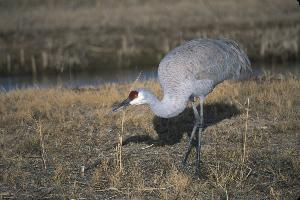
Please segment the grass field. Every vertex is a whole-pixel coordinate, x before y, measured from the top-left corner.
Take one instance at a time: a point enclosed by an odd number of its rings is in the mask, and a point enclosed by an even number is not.
[[[297,199],[300,195],[300,156],[299,152],[300,88],[300,79],[291,75],[286,77],[276,77],[266,76],[253,80],[241,82],[225,82],[219,85],[208,97],[205,103],[204,110],[206,128],[203,135],[201,169],[200,179],[194,178],[194,161],[195,153],[193,149],[187,169],[181,169],[180,164],[181,157],[193,125],[193,115],[190,106],[180,116],[168,120],[155,117],[146,106],[128,108],[125,113],[109,114],[113,104],[126,97],[131,85],[105,85],[96,90],[72,90],[60,88],[50,89],[34,89],[16,90],[0,94],[0,172],[0,199],[16,198],[21,199],[144,199]],[[159,85],[156,81],[138,82],[136,87],[148,87],[161,96]]]
[[[121,1],[89,0],[85,1],[79,0],[68,1],[64,0],[59,1],[55,0],[5,0],[0,2],[0,74],[13,74],[51,72],[59,73],[63,71],[74,71],[99,68],[110,68],[144,66],[156,66],[164,54],[171,49],[186,40],[202,37],[211,37],[215,38],[224,37],[233,39],[242,45],[252,60],[262,60],[266,61],[279,60],[296,60],[299,56],[300,15],[298,1],[266,0],[262,1],[258,0],[230,0],[226,1],[216,0],[210,1],[200,0],[178,1],[180,0],[152,1],[139,0]]]

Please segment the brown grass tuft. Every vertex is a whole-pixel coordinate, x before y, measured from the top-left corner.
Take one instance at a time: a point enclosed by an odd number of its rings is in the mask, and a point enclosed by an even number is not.
[[[187,138],[193,126],[193,113],[190,106],[179,116],[167,121],[155,117],[147,106],[129,107],[126,111],[126,120],[122,122],[122,113],[107,115],[114,103],[126,97],[131,84],[120,85],[112,84],[103,86],[98,90],[88,90],[82,91],[66,89],[27,89],[0,93],[0,144],[1,198],[35,199],[44,198],[72,198],[103,199],[107,198],[148,199],[274,199],[296,199],[299,195],[300,160],[299,153],[299,137],[300,103],[299,99],[300,77],[289,76],[279,79],[267,77],[241,82],[223,82],[206,98],[204,110],[206,128],[203,134],[201,165],[201,176],[199,180],[193,178],[195,153],[193,149],[187,170],[180,169],[180,161]],[[122,164],[123,172],[119,174],[120,166],[116,164],[116,146],[120,142],[117,135],[122,132]],[[149,87],[161,98],[160,86],[156,81],[136,82],[136,87]],[[47,169],[45,169],[41,153],[45,149]],[[41,126],[42,142],[37,128],[36,119]],[[86,167],[85,174],[80,173],[81,165]],[[245,126],[247,118],[247,139],[245,143]],[[244,152],[244,144],[246,144],[246,156]],[[247,101],[248,97],[250,101],[250,110]],[[244,163],[240,160],[245,156]]]

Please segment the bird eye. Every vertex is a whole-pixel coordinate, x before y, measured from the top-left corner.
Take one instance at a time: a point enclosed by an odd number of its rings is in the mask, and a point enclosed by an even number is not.
[[[131,100],[132,100],[138,97],[138,92],[136,91],[132,91],[129,93],[129,97],[127,97]]]

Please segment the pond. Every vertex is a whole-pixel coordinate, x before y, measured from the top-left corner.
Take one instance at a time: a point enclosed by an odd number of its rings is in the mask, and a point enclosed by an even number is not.
[[[64,73],[57,75],[48,75],[44,74],[34,77],[29,75],[25,75],[11,76],[0,77],[0,91],[7,91],[15,89],[19,89],[31,87],[38,87],[42,88],[55,87],[78,88],[91,87],[97,87],[100,85],[107,83],[129,83],[135,80],[142,70],[142,74],[140,80],[144,80],[153,79],[157,78],[157,67],[147,68],[139,68],[137,67],[132,69],[108,69],[95,71],[77,72],[72,72]],[[290,73],[300,75],[300,63],[285,63],[281,64],[253,64],[252,66],[255,76],[262,75],[265,73],[279,74],[285,74]]]

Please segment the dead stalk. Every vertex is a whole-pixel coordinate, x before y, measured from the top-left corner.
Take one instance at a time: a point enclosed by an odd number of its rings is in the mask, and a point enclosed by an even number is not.
[[[45,171],[47,168],[45,156],[45,152],[44,141],[42,131],[42,126],[40,120],[38,122],[36,121],[37,126],[37,130],[39,134],[41,148],[41,152],[42,156],[41,154],[42,158]]]
[[[83,177],[85,173],[85,166],[81,166],[80,171],[81,176]]]
[[[116,191],[122,193],[123,193],[122,190],[126,190],[139,191],[149,191],[151,192],[157,190],[166,190],[170,187],[153,188],[155,187],[139,188],[121,188],[111,187],[109,188],[101,189],[97,189],[94,191],[101,192],[112,191]]]
[[[37,71],[35,57],[33,56],[31,56],[32,71],[32,74],[35,78]]]
[[[48,54],[44,51],[42,51],[42,57],[43,69],[46,69],[48,65]]]
[[[228,192],[226,188],[226,184],[224,188],[221,184],[218,183],[218,185],[222,188],[225,193],[226,197],[226,200],[229,200]]]
[[[11,71],[11,58],[10,54],[7,54],[7,72],[10,73]]]
[[[124,129],[125,115],[125,111],[123,111],[122,114],[121,129],[121,133],[118,133],[118,143],[116,149],[117,165],[119,168],[119,173],[122,173],[123,171],[122,154],[122,145],[123,141],[122,140],[122,136],[124,133]],[[142,71],[141,71],[138,76],[134,82],[131,86],[130,92],[134,86],[139,79],[142,73]]]
[[[139,75],[137,77],[133,83],[132,84],[129,91],[133,91],[132,90],[139,79],[140,79],[143,72],[144,71],[140,71]]]
[[[248,125],[249,111],[249,107],[250,101],[248,97],[247,102],[246,114],[245,129],[244,135],[243,148],[243,152],[242,163],[244,163],[246,158],[246,147],[247,137]]]
[[[122,173],[123,171],[122,154],[122,136],[124,132],[124,127],[125,115],[125,111],[121,112],[123,113],[122,117],[121,126],[121,133],[118,134],[118,143],[116,148],[117,154],[117,164],[119,168],[119,172]]]
[[[25,56],[24,49],[21,49],[20,52],[20,61],[22,68],[25,64]]]

